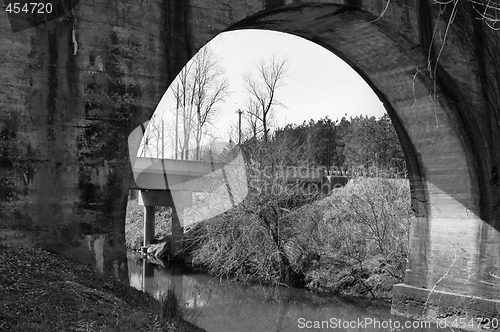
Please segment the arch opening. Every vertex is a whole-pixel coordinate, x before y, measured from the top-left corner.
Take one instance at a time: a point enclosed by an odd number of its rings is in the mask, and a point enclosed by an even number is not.
[[[140,130],[145,134],[137,136],[140,143],[134,142],[136,149],[131,149],[131,159],[133,164],[133,157],[172,160],[209,160],[209,154],[215,154],[225,146],[252,139],[252,120],[257,121],[254,105],[248,102],[255,101],[255,95],[250,94],[247,85],[250,74],[262,75],[261,65],[271,61],[282,61],[286,70],[278,83],[276,91],[276,103],[272,104],[272,118],[270,122],[270,139],[276,135],[286,136],[294,131],[309,130],[315,126],[329,126],[334,130],[351,125],[349,120],[366,122],[360,115],[380,117],[372,123],[387,123],[388,119],[381,118],[387,111],[371,88],[349,65],[322,46],[291,34],[260,30],[242,31],[223,32],[201,49],[180,72],[163,97],[150,121]],[[185,153],[186,113],[191,122],[198,121],[190,108],[183,104],[182,96],[190,100],[195,110],[202,103],[191,98],[196,82],[203,81],[196,73],[197,65],[205,63],[207,73],[215,67],[216,59],[222,60],[222,65],[228,74],[230,95],[221,101],[220,109],[211,109],[215,113],[215,123],[208,123],[209,131],[202,133],[211,140],[210,146],[220,145],[214,150],[199,155],[195,138],[191,142],[190,150],[195,153]],[[347,170],[368,174],[368,168],[378,167],[376,174],[405,174],[405,164],[401,157],[380,156],[377,161],[363,162],[351,160],[345,164],[345,155],[338,150],[336,141],[332,141],[334,151],[327,150],[320,159],[309,157],[299,162],[327,169],[330,173],[335,171],[345,174]],[[253,138],[262,139],[264,130],[261,123],[254,123]],[[215,74],[212,78],[217,89],[223,79]],[[238,115],[243,124],[238,133]],[[208,86],[204,94],[210,95],[213,91]],[[195,137],[196,128],[192,128],[190,134]],[[392,155],[400,153],[398,145]],[[296,156],[293,167],[301,157]],[[389,165],[390,158],[397,161]],[[218,139],[226,142],[214,143]],[[346,138],[337,138],[342,142]]]
[[[308,177],[312,167],[324,169],[328,175],[328,180],[337,181],[331,185],[332,189],[346,185],[343,178],[347,171],[361,183],[363,177],[405,177],[404,157],[389,119],[381,102],[362,78],[345,63],[325,48],[307,40],[288,34],[258,30],[225,32],[220,36],[223,41],[223,56],[219,53],[219,59],[223,57],[226,70],[236,67],[246,66],[243,71],[234,70],[230,79],[245,73],[249,68],[257,66],[257,74],[261,74],[259,61],[247,61],[244,54],[254,52],[258,55],[253,55],[250,60],[265,58],[268,62],[277,61],[284,54],[289,55],[287,62],[287,71],[282,84],[275,92],[280,102],[276,104],[276,122],[272,123],[269,141],[279,155],[284,140],[295,139],[294,147],[287,146],[288,150],[303,151],[284,156],[288,159],[288,164],[283,164],[283,173],[291,173],[300,178]],[[165,94],[149,124],[156,135],[146,130],[135,156],[169,160],[204,159],[192,154],[176,153],[176,146],[169,140],[163,144],[163,128],[169,128],[167,135],[176,132],[175,122],[182,122],[183,115],[190,110],[179,106],[176,89],[185,75],[184,70],[196,67],[196,55],[194,61],[187,64]],[[244,119],[248,120],[254,109],[247,108],[248,90],[241,95],[239,84],[232,84],[231,89],[236,96],[226,101],[230,109],[219,116],[219,122],[215,124],[218,133],[227,132],[226,141],[237,140],[239,130],[231,130],[224,121],[230,118],[237,122],[239,112],[234,112],[232,99],[239,101],[236,107],[244,110]],[[370,145],[371,141],[383,145],[363,132],[363,125],[378,130],[377,135],[389,132],[390,137],[380,138],[396,141],[392,152],[378,150],[379,157],[355,160],[353,150],[354,146]],[[264,140],[263,128],[258,127],[258,136],[249,128],[243,128],[242,143],[247,149],[245,164],[248,168],[257,158],[250,150],[257,143]],[[399,275],[403,275],[407,249],[407,233],[402,221],[398,229],[401,240],[401,262],[398,266]],[[397,197],[400,209],[408,211],[407,181],[403,179],[396,187],[403,197]],[[299,188],[305,191],[327,193],[330,184],[319,185],[314,182],[310,185]],[[269,187],[269,198],[277,198],[282,188],[291,189],[280,182]],[[351,141],[346,144],[347,136],[353,137],[355,129],[358,134],[365,134],[362,142]],[[150,150],[146,149],[146,138],[155,138],[159,141]],[[315,139],[327,139],[328,143],[310,143]],[[373,185],[369,180],[357,187],[365,186],[364,190]],[[267,54],[254,50],[256,46],[268,50]],[[213,40],[207,45],[220,52]],[[334,150],[326,149],[318,146],[331,144]],[[370,146],[371,152],[363,153],[364,158],[377,148]],[[303,141],[300,133],[305,133],[308,138]],[[303,52],[302,56],[290,55],[295,52]],[[383,189],[391,188],[388,180]],[[202,216],[205,221],[214,215]],[[314,134],[317,129],[326,132]],[[344,152],[349,144],[350,153]],[[277,163],[284,162],[279,158],[275,158]],[[343,100],[344,95],[352,96]],[[337,130],[345,132],[338,135]],[[250,93],[250,99],[256,97]],[[347,154],[350,161],[345,161]],[[384,201],[390,205],[394,202]],[[156,217],[163,220],[161,215]]]
[[[452,299],[440,293],[446,300],[432,302],[431,306],[439,307],[446,303],[478,296],[484,299],[499,300],[498,282],[494,271],[498,270],[495,254],[485,254],[485,243],[497,243],[497,228],[483,219],[486,213],[481,210],[486,194],[482,185],[479,167],[474,159],[473,139],[467,135],[471,130],[445,87],[433,91],[435,85],[430,77],[418,70],[427,66],[426,58],[419,50],[417,42],[405,38],[384,22],[377,22],[372,14],[350,7],[312,4],[286,7],[257,14],[231,26],[228,30],[255,28],[282,31],[300,36],[325,47],[349,63],[368,83],[383,102],[397,130],[407,158],[411,182],[412,206],[418,218],[412,223],[410,238],[410,255],[404,284],[396,288],[393,301],[393,312],[421,319],[425,314],[430,288],[437,292],[452,292],[457,295]],[[418,299],[409,305],[407,299],[408,293]],[[416,308],[422,309],[420,314],[409,314]],[[492,288],[485,292],[485,283],[491,283]],[[490,258],[478,259],[478,252]],[[448,275],[448,271],[453,271],[453,277],[441,278]],[[489,275],[485,275],[481,270],[490,270]],[[488,306],[489,300],[485,300],[484,309]],[[495,244],[491,245],[490,250],[495,251]]]
[[[247,29],[265,29],[283,32],[302,37],[326,48],[344,60],[361,75],[377,94],[392,119],[404,149],[411,182],[412,205],[417,217],[411,228],[410,241],[411,252],[404,284],[396,290],[395,312],[405,314],[405,309],[401,309],[403,301],[398,301],[415,288],[422,302],[413,305],[424,307],[429,289],[438,292],[454,292],[458,297],[479,296],[488,299],[499,299],[497,283],[492,272],[487,276],[477,271],[494,269],[493,256],[479,260],[475,253],[484,252],[484,241],[495,237],[496,230],[481,218],[481,206],[484,193],[479,183],[477,166],[474,162],[470,137],[459,129],[464,125],[445,89],[438,88],[434,99],[429,97],[433,84],[432,79],[418,69],[427,67],[426,58],[419,50],[416,41],[407,39],[383,22],[374,22],[375,17],[367,12],[339,5],[313,4],[282,7],[256,14],[230,26],[227,31]],[[441,276],[447,273],[447,269],[453,270],[454,276],[440,281]],[[468,280],[471,284],[464,288],[463,280]],[[481,245],[476,242],[479,237],[483,241]],[[491,286],[483,286],[486,280]],[[466,253],[456,257],[457,252]],[[450,238],[459,239],[450,243]]]

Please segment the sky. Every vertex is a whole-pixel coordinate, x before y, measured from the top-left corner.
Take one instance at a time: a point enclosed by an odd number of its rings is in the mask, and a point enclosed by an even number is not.
[[[230,94],[219,107],[220,111],[213,122],[213,134],[221,140],[237,139],[235,130],[238,120],[237,109],[244,109],[248,96],[243,84],[242,74],[255,73],[258,63],[273,56],[286,59],[288,67],[282,86],[277,90],[276,99],[285,106],[276,108],[274,128],[283,126],[291,123],[300,124],[311,119],[317,120],[328,115],[331,120],[340,119],[345,115],[354,117],[360,114],[379,117],[385,114],[385,109],[373,91],[367,84],[351,67],[329,50],[305,39],[284,33],[261,30],[241,30],[221,33],[207,44],[216,55],[228,79]],[[156,113],[171,110],[176,106],[170,88],[165,94],[158,106]]]

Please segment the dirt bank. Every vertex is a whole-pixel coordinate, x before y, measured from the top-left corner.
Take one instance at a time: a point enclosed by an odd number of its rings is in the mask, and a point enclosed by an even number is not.
[[[168,321],[162,318],[162,307],[160,303],[147,294],[134,289],[112,277],[102,275],[88,267],[39,249],[32,249],[0,245],[0,331],[121,331],[204,331],[178,318]]]

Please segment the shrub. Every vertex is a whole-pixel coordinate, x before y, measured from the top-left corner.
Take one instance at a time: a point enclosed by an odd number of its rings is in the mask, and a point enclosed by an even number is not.
[[[399,279],[403,278],[408,250],[408,238],[410,222],[412,215],[410,207],[410,196],[408,180],[399,179],[361,178],[350,181],[346,187],[338,189],[327,199],[320,203],[326,208],[325,217],[320,226],[320,241],[324,249],[322,255],[328,257],[338,257],[339,253],[344,260],[344,263],[350,266],[358,265],[361,269],[364,261],[369,257],[378,257],[387,272]]]
[[[266,177],[250,178],[251,184],[251,192],[242,204],[208,221],[198,225],[184,236],[184,255],[191,256],[193,265],[200,267],[220,276],[232,277],[243,281],[256,280],[266,283],[277,284],[299,285],[303,283],[305,266],[307,262],[308,247],[312,247],[310,237],[316,224],[319,220],[317,209],[305,208],[307,204],[313,201],[316,194],[305,195],[291,184],[272,176]],[[255,190],[270,184],[279,185],[274,187],[282,189],[277,191],[267,190]],[[264,186],[256,186],[256,181]]]
[[[359,178],[350,181],[344,188],[336,189],[331,196],[319,202],[324,215],[317,228],[316,245],[318,255],[322,260],[306,275],[310,287],[318,287],[345,294],[362,295],[370,293],[372,297],[389,297],[393,284],[402,281],[406,266],[410,220],[413,216],[410,206],[409,181],[400,179]]]

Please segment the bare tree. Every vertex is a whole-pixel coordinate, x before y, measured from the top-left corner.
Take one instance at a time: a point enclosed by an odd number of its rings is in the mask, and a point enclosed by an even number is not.
[[[255,139],[257,136],[259,131],[261,131],[261,127],[259,123],[259,119],[258,117],[260,110],[259,105],[256,101],[255,99],[249,99],[247,105],[246,113],[245,114],[245,118],[250,129],[252,137]]]
[[[174,95],[176,100],[175,117],[175,126],[174,133],[175,131],[174,144],[175,148],[174,149],[175,158],[173,159],[178,159],[179,157],[179,115],[182,97],[181,99],[180,94],[180,84],[181,83],[177,82],[176,87],[174,91]]]
[[[179,154],[181,159],[189,159],[189,147],[190,137],[192,130],[194,111],[194,89],[191,71],[193,66],[193,62],[191,62],[183,68],[177,77],[175,83],[174,96],[176,100],[176,139],[175,143],[176,151],[176,159]],[[181,129],[179,126],[179,116],[181,121]]]
[[[195,56],[186,67],[184,67],[174,82],[175,87],[173,93],[176,100],[175,115],[175,151],[176,158],[189,159],[190,155],[190,149],[193,148],[193,140],[194,138],[195,156],[196,160],[200,158],[200,149],[206,127],[217,110],[217,106],[224,100],[228,93],[228,85],[222,69],[217,61],[214,54],[208,47],[204,47]]]
[[[267,143],[269,135],[269,121],[275,106],[280,104],[276,99],[276,90],[282,85],[284,77],[287,71],[287,61],[284,59],[279,59],[274,55],[270,60],[266,61],[262,60],[257,66],[258,72],[258,77],[255,78],[249,74],[244,75],[244,81],[245,87],[249,94],[251,99],[259,106],[254,110],[252,110],[251,116],[254,116],[262,125],[264,136],[264,142]]]
[[[200,149],[204,127],[211,119],[217,108],[217,106],[227,96],[229,87],[227,81],[224,77],[224,73],[222,69],[219,65],[212,51],[207,46],[199,52],[194,60],[193,94],[194,96],[193,101],[196,114],[195,125],[196,159],[200,160]]]
[[[142,157],[158,157],[161,155],[161,151],[160,146],[162,145],[162,141],[161,120],[157,120],[157,115],[153,115],[146,128],[141,143],[139,150]]]

